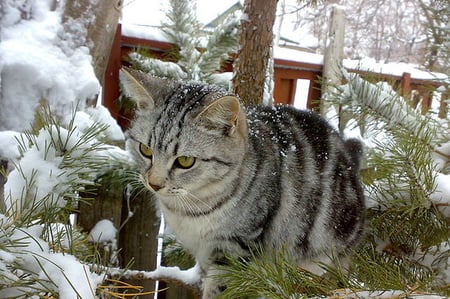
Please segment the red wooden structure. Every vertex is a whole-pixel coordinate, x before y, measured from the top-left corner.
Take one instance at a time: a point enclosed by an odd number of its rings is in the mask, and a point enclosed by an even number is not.
[[[167,42],[156,41],[124,36],[121,33],[121,27],[119,24],[116,34],[105,75],[105,83],[103,95],[103,103],[111,112],[114,117],[117,118],[120,125],[126,127],[128,122],[126,113],[118,109],[116,102],[119,96],[118,75],[123,62],[123,58],[131,51],[138,48],[144,48],[148,50],[157,57],[162,57],[164,53],[173,48],[173,45]],[[298,79],[310,80],[307,103],[306,108],[313,109],[317,107],[321,97],[321,87],[320,80],[323,68],[322,64],[309,63],[293,61],[285,59],[275,59],[274,75],[275,79],[274,97],[275,103],[290,104],[294,103]],[[405,72],[402,76],[397,76],[358,70],[348,70],[357,73],[371,80],[391,82],[401,95],[409,98],[413,89],[417,95],[419,95],[422,101],[422,111],[426,112],[429,108],[431,104],[432,94],[442,83],[434,81],[411,78],[410,74]],[[440,115],[442,118],[446,117],[446,104],[442,98],[441,103]],[[224,68],[227,72],[232,70],[231,60]],[[448,94],[443,96],[447,98]]]

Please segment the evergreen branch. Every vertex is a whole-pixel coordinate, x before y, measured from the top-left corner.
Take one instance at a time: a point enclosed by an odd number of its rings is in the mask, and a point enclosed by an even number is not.
[[[309,296],[324,296],[339,287],[336,281],[331,280],[326,277],[319,276],[300,268],[295,261],[290,258],[288,253],[284,249],[274,253],[264,252],[260,249],[255,252],[252,252],[249,260],[245,260],[232,258],[228,258],[228,265],[218,268],[224,272],[219,277],[227,286],[226,290],[221,294],[221,298],[301,298]]]
[[[389,87],[387,87],[382,84],[375,85],[364,80],[357,74],[348,72],[344,70],[343,73],[346,80],[348,81],[347,88],[337,87],[340,90],[339,103],[342,104],[342,93],[347,97],[347,103],[356,103],[360,108],[365,110],[370,109],[370,115],[376,118],[383,120],[388,129],[393,130],[400,127],[408,131],[412,135],[429,140],[431,148],[435,148],[441,140],[449,140],[450,136],[446,129],[441,126],[438,122],[430,118],[423,116],[417,111],[413,109],[404,99],[397,94]],[[419,131],[417,127],[418,122],[427,128]],[[422,133],[432,134],[430,136],[421,136]]]
[[[214,30],[208,37],[205,53],[203,52],[198,62],[198,66],[201,71],[201,80],[206,82],[211,83],[209,80],[211,75],[220,70],[222,62],[229,59],[229,55],[236,50],[238,42],[238,36],[237,32],[239,27],[239,20],[233,16],[225,20],[225,22],[217,26]]]
[[[188,76],[188,79],[198,80],[198,70],[196,66],[200,56],[200,52],[196,49],[199,47],[199,29],[200,27],[195,15],[196,9],[196,5],[195,1],[175,0],[170,0],[170,8],[166,14],[168,22],[162,22],[162,30],[166,35],[169,40],[180,48],[179,54],[180,58],[178,64]]]
[[[187,78],[188,76],[182,68],[178,64],[171,62],[162,61],[154,58],[146,57],[138,53],[134,52],[129,54],[130,60],[134,67],[139,69],[145,72],[150,73],[156,76],[173,79],[174,80],[182,80]]]

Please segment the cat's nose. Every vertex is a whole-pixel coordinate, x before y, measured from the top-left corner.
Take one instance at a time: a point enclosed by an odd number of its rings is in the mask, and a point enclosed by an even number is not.
[[[164,187],[164,186],[157,185],[155,184],[149,183],[150,187],[156,192]]]

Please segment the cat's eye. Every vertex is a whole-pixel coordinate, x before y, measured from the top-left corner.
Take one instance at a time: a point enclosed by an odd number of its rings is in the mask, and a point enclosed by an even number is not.
[[[153,151],[146,145],[142,143],[140,143],[139,146],[139,150],[142,155],[147,158],[151,159],[153,154]]]
[[[175,165],[180,168],[187,169],[191,168],[194,164],[195,162],[195,158],[190,156],[181,156],[176,159]]]

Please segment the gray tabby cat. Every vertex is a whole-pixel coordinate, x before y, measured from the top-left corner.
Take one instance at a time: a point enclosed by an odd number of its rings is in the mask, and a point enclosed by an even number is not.
[[[155,195],[167,222],[185,248],[194,255],[205,275],[203,298],[214,298],[224,286],[211,277],[216,265],[224,262],[224,254],[245,257],[259,245],[265,250],[275,250],[285,247],[301,266],[308,268],[311,260],[320,259],[333,248],[339,252],[357,244],[362,235],[364,223],[364,196],[358,175],[361,147],[358,141],[352,140],[345,142],[328,123],[313,112],[297,110],[287,106],[244,108],[237,98],[216,87],[194,82],[185,83],[159,79],[137,71],[121,70],[121,82],[125,93],[136,101],[138,108],[130,133],[132,151],[141,168],[143,182]]]

